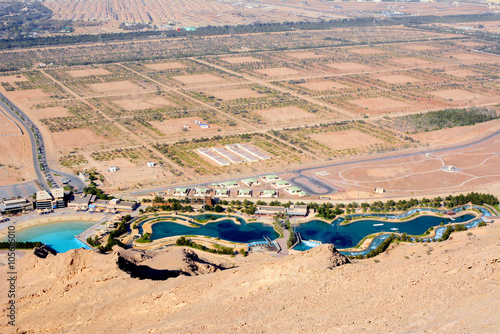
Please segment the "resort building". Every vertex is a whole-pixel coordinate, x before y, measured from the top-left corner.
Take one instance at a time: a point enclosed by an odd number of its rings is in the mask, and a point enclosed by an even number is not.
[[[4,214],[8,214],[17,213],[25,211],[30,211],[34,209],[34,204],[32,199],[30,198],[15,198],[11,199],[7,199],[2,201],[0,205],[0,213]]]
[[[240,186],[237,182],[233,181],[226,181],[228,182],[224,182],[223,184],[225,188],[235,188]]]
[[[206,188],[198,188],[200,189],[196,189],[194,196],[199,197],[209,196],[210,194],[210,189]]]
[[[55,189],[51,189],[52,195],[54,197],[53,208],[64,208],[65,206],[65,193],[64,188],[53,188]]]
[[[125,212],[123,211],[129,212],[133,211],[137,206],[137,203],[133,202],[131,202],[121,201],[120,199],[104,200],[99,199],[94,202],[94,204],[95,208],[104,209],[111,212],[118,211]]]
[[[272,174],[270,175],[261,176],[261,179],[265,182],[276,182],[282,179],[279,176]]]
[[[255,215],[260,216],[266,216],[278,214],[285,214],[286,212],[286,208],[279,206],[258,206],[256,211],[255,214]]]
[[[79,210],[86,211],[88,208],[90,203],[93,196],[94,195],[80,194],[78,195],[73,195],[69,202],[68,203],[68,207],[74,208],[78,211]]]
[[[286,211],[287,215],[292,216],[300,216],[304,217],[308,215],[309,210],[307,205],[291,205],[290,207],[286,209]]]
[[[229,197],[230,191],[227,189],[216,189],[215,194],[216,197]]]
[[[291,187],[284,189],[284,191],[291,195],[298,195],[302,197],[303,196],[307,196],[308,194],[300,188],[295,186]]]
[[[290,187],[291,185],[292,184],[285,180],[279,180],[279,181],[271,183],[271,187],[272,186],[276,188],[279,188]]]
[[[53,208],[52,204],[53,198],[51,194],[50,194],[45,190],[41,190],[36,193],[36,208],[39,209],[46,209],[50,210]]]
[[[250,179],[245,179],[241,181],[244,184],[251,187],[261,185],[260,181],[254,178],[248,178]]]
[[[275,190],[263,190],[262,192],[261,190],[259,197],[267,198],[271,198],[276,197],[278,196],[278,192]]]
[[[173,196],[180,196],[184,197],[188,195],[189,191],[189,189],[185,188],[176,188],[174,191]]]
[[[91,179],[89,179],[90,175],[86,172],[79,172],[78,176],[79,176],[80,179],[82,179],[82,181],[87,182]]]
[[[239,189],[237,193],[237,197],[252,197],[252,190],[248,189]]]

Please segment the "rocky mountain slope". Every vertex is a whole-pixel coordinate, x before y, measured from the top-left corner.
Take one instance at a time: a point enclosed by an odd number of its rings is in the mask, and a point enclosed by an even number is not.
[[[18,331],[25,333],[268,333],[274,332],[295,333],[381,333],[391,332],[500,333],[500,226],[498,222],[483,228],[472,230],[473,236],[463,232],[452,234],[452,239],[443,243],[394,245],[385,253],[374,259],[358,261],[351,264],[330,245],[324,245],[303,253],[277,259],[268,255],[251,255],[247,258],[218,256],[182,248],[172,248],[168,252],[140,254],[125,252],[102,255],[87,250],[77,250],[41,259],[30,253],[20,259]],[[134,272],[140,265],[150,270],[175,272],[175,275],[154,278],[164,280],[140,279]],[[4,316],[0,323],[0,332],[8,334],[10,330]],[[6,291],[3,279],[0,284],[0,291]],[[129,266],[124,272],[121,261]]]

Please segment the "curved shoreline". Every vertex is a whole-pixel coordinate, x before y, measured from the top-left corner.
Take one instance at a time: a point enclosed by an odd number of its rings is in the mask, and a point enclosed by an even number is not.
[[[448,226],[462,225],[466,225],[479,219],[483,216],[485,216],[485,210],[490,216],[491,214],[489,209],[478,206],[472,205],[470,209],[467,209],[459,211],[460,215],[456,212],[456,217],[458,217],[467,214],[473,214],[475,217],[465,222],[459,222],[455,223],[451,222],[445,225],[432,226],[434,230],[428,235],[407,235],[409,236],[421,239],[424,239],[424,242],[430,242],[437,238],[437,230],[440,228],[444,228]],[[393,232],[379,232],[374,234],[370,234],[364,237],[364,239],[360,242],[365,243],[367,238],[372,235],[374,235],[370,242],[365,247],[361,248],[362,245],[359,244],[354,247],[339,249],[339,251],[361,254],[369,249],[373,242],[377,241],[377,238],[387,235],[395,234],[396,235],[401,235],[402,233],[395,231]],[[473,209],[477,209],[480,208],[484,210],[480,215]],[[410,220],[406,220],[403,222],[407,222]],[[438,218],[442,216],[437,215]]]

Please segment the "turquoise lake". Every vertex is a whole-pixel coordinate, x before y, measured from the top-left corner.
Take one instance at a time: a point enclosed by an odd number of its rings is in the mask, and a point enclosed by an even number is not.
[[[366,236],[372,234],[382,232],[393,232],[406,233],[412,235],[421,235],[432,226],[437,226],[441,224],[456,223],[466,222],[476,217],[471,214],[468,214],[455,218],[454,222],[448,218],[423,215],[408,221],[393,223],[385,222],[382,220],[363,220],[344,225],[340,225],[342,220],[335,220],[331,225],[319,220],[315,220],[298,225],[295,230],[301,234],[304,240],[310,239],[320,241],[323,243],[333,243],[338,249],[354,247]],[[397,228],[398,230],[392,230]]]

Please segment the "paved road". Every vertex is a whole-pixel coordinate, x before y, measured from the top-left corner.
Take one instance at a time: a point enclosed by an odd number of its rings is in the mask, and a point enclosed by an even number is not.
[[[500,130],[497,131],[487,136],[468,143],[434,149],[428,149],[424,147],[419,148],[418,151],[414,151],[410,153],[398,154],[381,157],[369,158],[359,160],[331,163],[320,164],[313,167],[285,171],[288,173],[298,174],[298,176],[291,179],[288,181],[292,181],[298,178],[304,178],[316,187],[322,188],[322,192],[317,192],[301,183],[297,182],[297,186],[304,188],[309,193],[315,195],[324,195],[328,193],[332,193],[336,191],[336,189],[330,185],[326,184],[319,179],[305,175],[304,172],[320,169],[327,168],[370,162],[377,162],[401,158],[406,158],[421,155],[425,153],[437,153],[468,148],[492,139],[500,134]],[[131,195],[136,195],[147,194],[153,192],[164,192],[167,187],[161,187],[157,188],[130,192]],[[200,187],[209,185],[214,182],[208,182],[210,183],[196,184],[189,184],[181,185],[178,187]],[[257,177],[262,176],[262,173],[249,176],[245,178]],[[225,179],[216,182],[222,182],[234,180],[234,179]],[[332,192],[324,192],[324,189]]]
[[[57,174],[61,175],[62,180],[63,179],[67,179],[69,181],[68,184],[74,187],[75,192],[80,192],[84,189],[83,188],[87,186],[87,184],[83,181],[77,175],[65,173],[51,168],[51,172],[55,175]]]
[[[47,177],[54,185],[53,177],[48,168],[43,139],[40,132],[36,126],[23,112],[8,99],[4,95],[0,93],[0,106],[5,111],[10,114],[12,118],[16,120],[25,128],[25,132],[29,135],[31,144],[33,162],[39,185],[46,190],[50,189],[45,176],[40,167],[40,163],[44,166]],[[38,137],[39,145],[37,147],[35,135]],[[38,148],[40,148],[40,162],[38,157]]]

